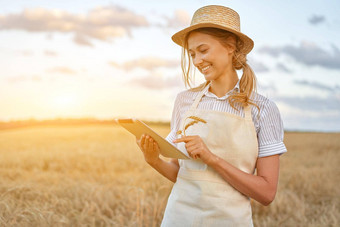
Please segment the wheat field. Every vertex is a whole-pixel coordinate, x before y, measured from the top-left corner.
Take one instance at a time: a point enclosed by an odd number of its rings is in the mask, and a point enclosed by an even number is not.
[[[172,184],[146,164],[141,153],[138,149],[133,136],[118,126],[106,125],[82,125],[84,126],[40,127],[0,130],[0,226],[159,226]],[[289,152],[281,156],[279,188],[274,202],[266,207],[252,200],[254,226],[340,226],[340,192],[339,188],[340,176],[340,134],[332,133],[292,133],[285,133],[285,143]],[[167,126],[151,126],[165,137],[170,130]]]

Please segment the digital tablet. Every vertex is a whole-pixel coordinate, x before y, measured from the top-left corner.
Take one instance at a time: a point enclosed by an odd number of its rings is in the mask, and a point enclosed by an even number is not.
[[[152,137],[158,144],[160,148],[160,154],[165,157],[171,158],[184,159],[189,159],[188,154],[184,154],[178,149],[161,136],[140,120],[131,118],[132,119],[115,119],[116,122],[138,138],[138,139],[144,134],[146,134]]]

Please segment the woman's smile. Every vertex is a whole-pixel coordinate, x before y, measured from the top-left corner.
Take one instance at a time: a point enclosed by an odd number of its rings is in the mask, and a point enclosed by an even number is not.
[[[209,66],[206,66],[202,68],[201,67],[201,72],[204,74],[206,74],[209,70],[211,67],[211,65],[207,65]]]

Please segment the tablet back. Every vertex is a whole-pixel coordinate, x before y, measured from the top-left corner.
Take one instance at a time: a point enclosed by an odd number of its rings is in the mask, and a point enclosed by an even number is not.
[[[183,153],[178,149],[161,136],[153,130],[143,122],[137,119],[116,119],[116,122],[138,138],[138,139],[144,134],[146,134],[152,137],[158,144],[160,148],[160,152],[162,156],[170,158],[184,159],[188,159],[188,154]]]

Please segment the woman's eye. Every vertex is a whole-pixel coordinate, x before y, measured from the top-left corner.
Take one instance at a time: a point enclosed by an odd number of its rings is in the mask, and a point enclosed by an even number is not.
[[[207,50],[209,49],[205,49],[200,51],[203,53],[207,52]]]

